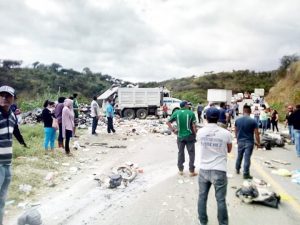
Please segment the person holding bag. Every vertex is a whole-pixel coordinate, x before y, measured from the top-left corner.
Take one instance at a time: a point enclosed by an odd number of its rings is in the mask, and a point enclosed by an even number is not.
[[[51,151],[54,151],[54,144],[56,136],[56,130],[53,126],[54,114],[53,114],[55,106],[55,103],[51,101],[47,100],[44,103],[44,108],[42,112],[42,117],[44,124],[44,132],[45,136],[44,141],[44,147],[47,154],[49,143]]]

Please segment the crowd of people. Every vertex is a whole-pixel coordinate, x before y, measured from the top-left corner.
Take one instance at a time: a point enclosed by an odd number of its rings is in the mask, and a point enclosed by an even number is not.
[[[202,115],[207,122],[204,126],[197,131],[196,124],[196,118],[187,101],[182,101],[180,105],[181,109],[173,113],[168,120],[167,125],[177,136],[178,156],[177,166],[179,175],[183,175],[185,158],[184,150],[186,146],[189,157],[189,170],[190,176],[195,176],[199,173],[195,172],[195,148],[198,149],[200,154],[199,175],[198,182],[199,186],[198,209],[198,217],[201,225],[206,225],[208,222],[208,218],[206,205],[209,191],[212,185],[215,189],[215,196],[217,203],[217,211],[219,224],[228,225],[228,216],[226,200],[227,184],[227,153],[230,153],[232,149],[232,135],[228,129],[231,125],[231,118],[235,118],[234,126],[235,134],[237,141],[237,155],[235,165],[236,174],[240,174],[242,160],[243,162],[243,179],[253,179],[250,172],[251,158],[255,144],[260,148],[260,137],[259,126],[262,134],[268,129],[271,123],[273,131],[279,131],[278,126],[279,116],[277,110],[268,108],[263,103],[261,111],[256,105],[252,113],[251,106],[244,104],[242,116],[238,116],[237,107],[228,107],[222,102],[218,108],[213,104],[203,107],[200,102],[197,108],[198,122],[202,122]],[[294,112],[293,107],[289,105],[286,121],[289,127],[291,141],[296,143],[296,148],[297,156],[300,157],[300,105],[297,105]],[[172,123],[176,121],[177,127]]]
[[[243,179],[253,179],[250,172],[251,156],[255,145],[260,146],[259,127],[262,134],[272,126],[273,131],[279,132],[278,126],[279,116],[277,110],[268,108],[263,104],[255,107],[253,111],[249,105],[244,105],[242,116],[238,116],[238,104],[230,106],[222,102],[219,108],[212,104],[204,107],[199,103],[196,116],[193,111],[190,102],[182,101],[179,110],[175,111],[167,120],[168,128],[177,135],[178,157],[177,164],[179,175],[184,175],[185,147],[189,156],[189,176],[198,176],[195,170],[195,149],[199,150],[200,156],[198,185],[199,183],[198,215],[200,224],[207,224],[208,220],[206,205],[210,187],[214,185],[219,224],[228,224],[228,215],[226,203],[227,181],[227,153],[231,153],[233,136],[228,128],[232,126],[231,122],[234,118],[234,128],[238,146],[235,167],[236,173],[240,175],[241,165],[243,160]],[[49,100],[44,101],[42,115],[44,126],[44,148],[46,153],[54,152],[55,147],[56,133],[58,129],[58,147],[64,149],[67,156],[72,156],[70,149],[70,139],[75,136],[78,123],[79,113],[78,94],[68,97],[59,97],[56,102]],[[0,225],[3,220],[4,207],[8,189],[11,179],[12,143],[13,134],[22,145],[27,146],[18,128],[17,111],[13,104],[16,97],[14,88],[7,86],[0,86],[0,189]],[[295,144],[297,156],[300,157],[300,104],[293,108],[290,104],[287,108],[286,120],[292,144]],[[102,117],[96,95],[91,103],[92,130],[91,135],[97,135],[97,123]],[[114,111],[113,102],[108,100],[106,106],[107,133],[116,133],[113,125]],[[198,130],[196,124],[198,115],[198,123],[205,121],[204,126]],[[165,107],[163,117],[167,118],[167,107]]]

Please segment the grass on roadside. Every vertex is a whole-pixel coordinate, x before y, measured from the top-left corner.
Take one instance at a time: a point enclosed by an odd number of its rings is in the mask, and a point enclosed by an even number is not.
[[[59,171],[61,162],[65,160],[64,154],[60,152],[52,155],[45,155],[45,151],[43,146],[44,132],[43,128],[43,124],[37,124],[31,125],[21,125],[20,130],[28,147],[26,148],[19,144],[15,138],[13,144],[13,158],[12,173],[13,175],[11,184],[9,188],[9,192],[7,201],[13,200],[13,206],[15,206],[22,201],[26,201],[33,197],[37,194],[39,190],[43,189],[48,188],[44,180],[45,176],[50,172],[54,172]],[[18,188],[23,184],[31,185],[32,189],[28,194]]]

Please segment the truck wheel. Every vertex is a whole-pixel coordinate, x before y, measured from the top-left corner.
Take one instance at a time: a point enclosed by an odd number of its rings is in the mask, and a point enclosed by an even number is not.
[[[140,119],[145,119],[146,118],[148,114],[146,109],[138,109],[136,115],[137,113],[137,117]]]
[[[135,111],[132,109],[125,109],[123,113],[123,116],[126,118],[130,119],[134,119],[135,117]]]

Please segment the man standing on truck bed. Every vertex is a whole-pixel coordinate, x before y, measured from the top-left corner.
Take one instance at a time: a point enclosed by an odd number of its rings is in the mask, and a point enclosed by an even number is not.
[[[196,131],[196,119],[195,115],[189,108],[187,101],[182,101],[180,104],[181,109],[174,112],[167,123],[168,127],[175,133],[177,134],[178,156],[178,161],[177,165],[179,170],[179,175],[183,175],[184,164],[185,160],[185,155],[184,150],[186,145],[189,156],[189,166],[190,176],[195,176],[198,174],[194,171],[195,169],[194,163],[195,159],[195,147],[196,137],[195,139]],[[177,122],[177,130],[172,126],[172,122]]]

